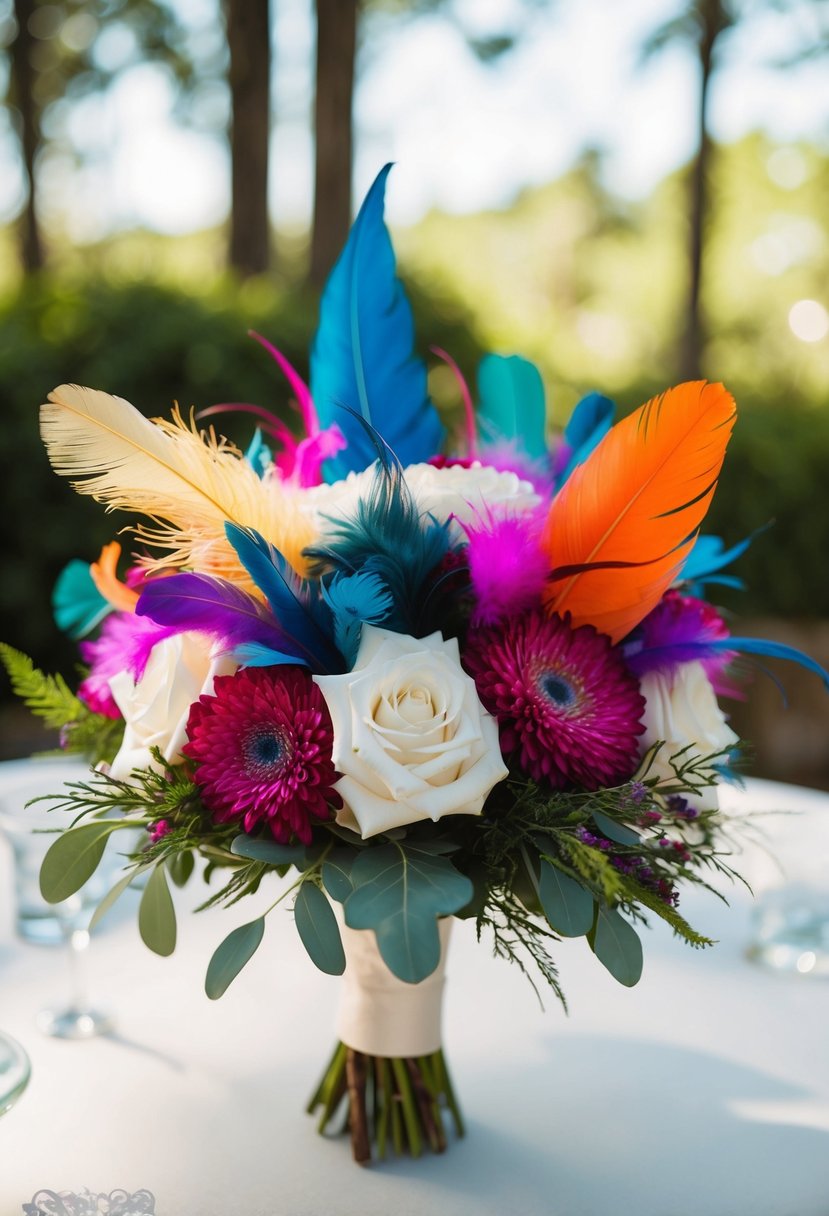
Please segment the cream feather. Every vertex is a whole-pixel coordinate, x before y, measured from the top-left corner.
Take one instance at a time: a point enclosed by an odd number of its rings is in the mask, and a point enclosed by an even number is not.
[[[303,571],[302,549],[314,540],[313,527],[300,512],[296,494],[274,479],[262,481],[237,450],[210,432],[199,432],[192,421],[189,427],[175,410],[171,421],[151,422],[125,400],[100,391],[64,384],[52,392],[40,411],[41,434],[55,472],[71,478],[74,488],[103,502],[109,510],[120,509],[149,516],[153,525],[140,524],[135,530],[142,542],[167,552],[146,562],[151,567],[185,567],[218,574],[248,586],[249,580],[224,534],[225,521],[256,529],[277,547],[298,570]]]

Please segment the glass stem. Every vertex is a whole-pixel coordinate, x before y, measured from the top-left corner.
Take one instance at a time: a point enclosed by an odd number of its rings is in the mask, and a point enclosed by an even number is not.
[[[70,974],[69,978],[70,1006],[75,1012],[82,1012],[86,1010],[88,1002],[85,961],[84,956],[89,944],[90,936],[87,930],[81,929],[66,928],[66,940]]]

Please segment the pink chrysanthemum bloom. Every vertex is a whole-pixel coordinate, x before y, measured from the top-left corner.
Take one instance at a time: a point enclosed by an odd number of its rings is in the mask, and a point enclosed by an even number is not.
[[[464,656],[465,665],[474,678],[482,702],[499,720],[501,748],[506,756],[516,753],[520,767],[537,781],[561,788],[571,784],[590,790],[617,784],[630,778],[639,763],[638,737],[645,730],[640,720],[646,706],[636,681],[607,637],[588,625],[573,629],[566,620],[534,610],[517,617],[471,631]]]
[[[204,695],[191,706],[187,729],[189,741],[182,750],[196,765],[195,777],[205,805],[218,823],[240,819],[246,832],[252,832],[259,823],[266,823],[276,841],[286,843],[294,836],[307,845],[311,840],[312,820],[329,820],[332,806],[341,807],[341,798],[331,787],[339,776],[332,763],[333,729],[326,703],[319,688],[304,670],[291,667],[243,669],[215,680],[214,695]]]

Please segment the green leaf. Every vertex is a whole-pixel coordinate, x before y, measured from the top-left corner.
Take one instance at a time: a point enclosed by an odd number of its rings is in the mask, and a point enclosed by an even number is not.
[[[208,967],[205,982],[205,992],[211,1000],[219,999],[253,955],[262,941],[265,927],[265,920],[263,916],[233,930],[219,945],[212,956]]]
[[[323,972],[333,975],[340,975],[345,971],[346,962],[340,932],[332,907],[320,889],[312,881],[306,881],[300,886],[294,906],[296,926],[304,946],[314,964]]]
[[[527,910],[534,915],[542,915],[542,909],[539,896],[538,861],[538,854],[531,857],[526,847],[520,849],[512,884],[513,892]]]
[[[156,953],[166,957],[174,952],[176,941],[176,921],[175,912],[167,881],[163,863],[158,863],[154,867],[142,894],[138,915],[139,932],[145,944]]]
[[[95,909],[90,921],[89,927],[90,931],[94,930],[98,924],[110,909],[136,878],[150,866],[141,866],[130,869],[110,890],[101,900]]]
[[[589,932],[593,923],[594,907],[594,896],[580,883],[557,867],[548,858],[542,858],[541,862],[538,893],[544,914],[551,927],[563,937],[579,937]]]
[[[168,857],[166,862],[169,874],[175,885],[180,888],[185,886],[193,872],[195,863],[192,852],[187,850]]]
[[[391,971],[404,982],[418,983],[434,971],[440,959],[440,941],[437,922],[439,917],[450,915],[470,902],[474,892],[472,881],[457,871],[446,857],[430,855],[410,845],[393,843],[365,850],[356,859],[351,873],[355,889],[344,904],[346,923],[354,929],[374,929],[381,955]]]
[[[331,851],[327,856],[322,866],[322,879],[326,890],[331,898],[340,903],[344,903],[354,890],[351,873],[355,858],[354,851],[343,848],[338,848]]]
[[[597,958],[618,982],[629,987],[635,986],[641,976],[643,963],[642,946],[638,935],[632,926],[614,909],[599,907],[594,939],[592,945]]]
[[[617,822],[598,810],[593,810],[592,815],[594,822],[601,833],[611,841],[624,845],[640,845],[640,835],[630,828]]]
[[[44,858],[40,873],[40,888],[43,898],[49,903],[58,903],[72,896],[86,883],[95,871],[103,856],[108,837],[118,826],[110,822],[94,822],[64,831],[51,845]]]
[[[238,856],[274,865],[300,865],[306,862],[306,848],[301,845],[282,845],[273,840],[255,838],[242,834],[234,838],[231,844],[231,852]]]

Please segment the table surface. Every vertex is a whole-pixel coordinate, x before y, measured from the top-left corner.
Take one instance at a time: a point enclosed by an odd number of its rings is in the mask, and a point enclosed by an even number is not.
[[[448,1216],[814,1216],[829,1213],[829,983],[814,977],[773,975],[744,960],[752,900],[739,886],[729,890],[730,907],[702,891],[685,893],[681,910],[697,929],[719,940],[714,950],[692,951],[660,924],[645,934],[645,971],[632,991],[616,985],[580,940],[557,947],[561,978],[570,1001],[569,1016],[545,993],[543,1010],[526,980],[476,942],[472,924],[457,924],[449,960],[444,1039],[469,1131],[445,1156],[394,1160],[361,1169],[352,1164],[346,1139],[320,1140],[303,1108],[332,1046],[339,981],[318,973],[304,954],[287,911],[271,915],[263,945],[237,982],[214,1004],[203,995],[203,975],[212,950],[233,925],[247,921],[273,897],[273,887],[233,909],[188,914],[204,887],[179,893],[179,942],[174,957],[161,960],[142,947],[136,925],[136,896],[130,891],[93,936],[88,962],[94,999],[116,1013],[118,1030],[110,1037],[82,1043],[47,1040],[33,1026],[36,1011],[66,993],[65,960],[60,950],[23,945],[12,933],[10,856],[0,843],[0,1026],[22,1041],[33,1061],[30,1088],[0,1124],[0,1216],[18,1215],[37,1190],[152,1191],[159,1216],[408,1216],[429,1211]],[[811,855],[829,859],[829,795],[753,780],[744,791],[726,791],[723,801],[736,812],[792,810],[800,814],[759,819],[774,841],[804,840]],[[0,766],[0,797],[27,771],[21,761]],[[749,877],[766,873],[755,848],[749,848],[740,866]]]

